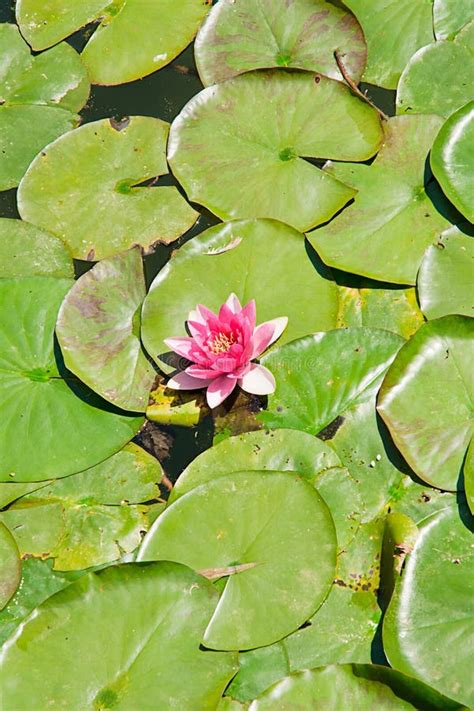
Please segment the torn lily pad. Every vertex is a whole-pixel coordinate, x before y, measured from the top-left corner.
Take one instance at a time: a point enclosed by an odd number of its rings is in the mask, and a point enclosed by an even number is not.
[[[6,218],[0,218],[0,278],[11,278],[33,276],[52,276],[62,278],[73,278],[74,272],[72,257],[67,247],[61,240],[42,229],[21,220]]]
[[[156,242],[170,243],[194,225],[197,215],[173,186],[140,186],[144,181],[168,173],[165,152],[169,126],[166,122],[150,117],[136,116],[119,123],[111,119],[89,123],[65,135],[50,145],[33,161],[20,185],[18,193],[18,208],[22,218],[60,237],[68,245],[75,259],[100,260],[139,244],[148,253]]]
[[[77,52],[65,42],[40,55],[32,56],[29,48],[14,24],[0,24],[0,54],[2,61],[0,72],[0,191],[17,186],[35,155],[48,144],[80,123],[77,113],[87,101],[90,87],[86,70]]]

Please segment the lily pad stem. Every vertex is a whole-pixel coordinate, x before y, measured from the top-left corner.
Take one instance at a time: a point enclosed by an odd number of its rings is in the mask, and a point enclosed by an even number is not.
[[[334,55],[337,65],[345,81],[356,95],[368,104],[377,111],[383,120],[387,121],[389,117],[377,106],[370,99],[367,95],[363,93],[349,75],[338,50],[335,50]]]

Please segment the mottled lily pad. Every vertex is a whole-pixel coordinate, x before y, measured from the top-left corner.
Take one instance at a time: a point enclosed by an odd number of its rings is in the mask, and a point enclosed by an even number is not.
[[[66,296],[59,311],[56,332],[66,366],[91,388],[105,399],[118,407],[132,411],[145,411],[156,374],[141,347],[140,336],[141,308],[146,292],[142,261],[139,248],[135,248],[98,263],[78,280]]]
[[[5,218],[0,218],[0,278],[11,278],[31,276],[51,276],[63,278],[71,278],[75,275],[71,255],[65,244],[61,240],[47,232],[21,220]]]
[[[209,9],[210,0],[163,0],[143,4],[142,0],[87,0],[74,3],[74,7],[65,7],[61,0],[19,0],[16,9],[17,20],[24,36],[35,50],[49,47],[93,20],[99,21],[99,25],[83,50],[82,57],[93,83],[110,85],[133,81],[154,72],[170,62],[191,42]]]
[[[89,94],[89,83],[86,70],[75,50],[66,43],[62,44],[43,54],[33,57],[15,25],[0,23],[0,54],[2,61],[0,76],[0,191],[17,186],[31,161],[41,149],[62,134],[78,125],[80,118],[76,114],[85,104]]]
[[[323,0],[241,0],[221,0],[212,10],[198,33],[195,44],[195,58],[200,77],[205,86],[221,82],[231,77],[251,70],[278,67],[288,67],[319,72],[333,79],[343,80],[334,56],[335,50],[339,51],[346,70],[356,84],[360,81],[365,65],[367,51],[362,31],[355,17],[343,9]]]
[[[336,537],[330,512],[312,485],[292,473],[274,472],[251,473],[241,472],[222,477],[194,489],[176,501],[159,517],[146,537],[138,556],[138,560],[176,560],[215,577],[226,577],[225,584],[218,606],[203,635],[204,644],[215,649],[245,649],[271,644],[296,629],[314,613],[326,596],[335,572]]]
[[[2,677],[2,703],[6,711],[26,705],[44,709],[53,704],[60,708],[110,708],[111,704],[131,709],[143,707],[144,699],[151,699],[157,708],[175,707],[181,709],[197,708],[207,711],[214,709],[236,667],[234,655],[201,650],[199,646],[202,633],[219,599],[210,583],[183,566],[172,563],[160,563],[154,565],[140,566],[133,564],[109,568],[98,573],[87,574],[43,603],[21,624],[17,633],[6,642],[0,661],[0,673]],[[173,660],[173,674],[169,673],[169,659]],[[67,616],[67,634],[63,627]]]
[[[98,260],[115,254],[137,244],[149,251],[156,242],[171,242],[192,226],[198,216],[173,186],[135,187],[144,181],[168,172],[165,151],[169,125],[159,119],[135,116],[119,124],[112,119],[89,123],[63,136],[50,145],[33,161],[21,183],[18,193],[18,207],[22,218],[57,235],[69,246],[74,257],[80,259]]]
[[[305,159],[320,158],[359,161],[371,157],[378,149],[382,140],[382,130],[377,112],[352,94],[347,86],[318,74],[307,72],[275,70],[264,72],[253,72],[235,77],[219,85],[205,89],[186,105],[171,127],[168,156],[172,170],[184,188],[190,200],[202,204],[223,220],[257,217],[278,219],[304,231],[329,219],[354,196],[353,190],[320,170]]]
[[[383,281],[402,284],[415,284],[417,272],[426,248],[450,223],[444,215],[447,205],[438,188],[425,182],[426,159],[442,121],[439,117],[418,115],[392,118],[387,122],[385,143],[372,166],[359,166],[351,181],[359,190],[354,202],[329,224],[310,233],[309,238],[324,261],[333,267]]]
[[[473,286],[474,264],[474,240],[454,228],[442,234],[437,241],[427,249],[418,275],[418,291],[421,307],[427,319],[435,319],[450,314],[457,314],[469,316],[474,316],[474,290]]]
[[[434,0],[433,7],[433,11],[434,29],[437,40],[452,39],[464,26],[472,16],[472,4],[471,0]]]
[[[296,338],[310,331],[331,329],[336,325],[337,311],[337,288],[311,248],[306,244],[302,234],[287,226],[270,220],[251,220],[247,221],[234,221],[214,227],[191,240],[178,251],[156,277],[144,302],[142,317],[142,337],[146,350],[165,372],[174,370],[166,354],[170,352],[163,340],[172,336],[186,336],[185,323],[189,313],[199,302],[216,311],[225,302],[231,292],[235,292],[243,305],[253,298],[256,302],[258,323],[281,316],[288,316],[288,325],[280,339],[280,343]],[[267,272],[270,253],[272,268],[267,280],[263,277]]]
[[[0,300],[3,310],[0,338],[0,395],[2,415],[0,423],[0,449],[2,453],[0,481],[35,481],[66,476],[94,465],[121,449],[137,432],[144,420],[140,417],[117,413],[64,369],[54,346],[54,327],[58,310],[62,300],[72,284],[70,280],[47,277],[33,277],[24,279],[0,280]]]
[[[474,397],[472,371],[472,339],[474,331],[474,320],[464,316],[447,316],[427,323],[402,348],[387,374],[381,387],[378,400],[378,410],[384,419],[399,450],[418,476],[428,483],[441,489],[454,490],[462,487],[460,475],[465,454],[473,433],[472,402]]]
[[[0,611],[4,608],[16,590],[21,580],[21,562],[18,548],[14,538],[8,528],[0,522]]]

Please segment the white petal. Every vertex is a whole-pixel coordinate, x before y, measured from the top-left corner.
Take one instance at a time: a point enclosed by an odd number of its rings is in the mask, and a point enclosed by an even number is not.
[[[233,313],[238,313],[242,308],[241,304],[238,298],[235,293],[231,293],[227,300],[226,301],[226,305],[230,308]]]
[[[214,408],[220,405],[233,391],[237,383],[236,379],[228,377],[224,375],[212,381],[207,390],[206,396],[209,407]]]
[[[165,383],[167,388],[179,390],[194,390],[203,388],[208,386],[212,381],[193,377],[183,371],[177,373]]]
[[[274,392],[276,386],[273,374],[265,367],[259,364],[251,363],[249,370],[237,381],[240,387],[247,392],[259,395],[267,395]]]

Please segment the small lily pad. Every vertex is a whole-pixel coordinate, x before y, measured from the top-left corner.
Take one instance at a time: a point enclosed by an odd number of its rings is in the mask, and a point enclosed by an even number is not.
[[[349,88],[341,83],[311,72],[274,70],[244,74],[202,91],[189,102],[172,124],[168,149],[168,158],[173,172],[184,188],[190,200],[205,206],[223,220],[258,217],[277,219],[303,231],[329,219],[354,196],[354,190],[320,170],[305,159],[320,158],[356,161],[368,159],[376,153],[382,140],[382,131],[378,114],[374,109],[352,94]]]
[[[18,548],[14,538],[6,526],[0,523],[0,611],[4,608],[17,589],[21,579],[21,562]]]
[[[69,246],[74,257],[78,259],[98,260],[115,254],[137,244],[150,251],[156,242],[171,242],[191,227],[198,216],[173,186],[135,187],[144,181],[168,172],[165,150],[169,127],[167,123],[151,117],[135,116],[120,123],[107,119],[89,123],[63,136],[50,145],[33,161],[21,183],[18,193],[18,208],[22,218],[58,236]],[[76,167],[71,173],[71,165]]]
[[[61,240],[47,232],[21,220],[5,218],[0,218],[0,278],[10,278],[32,276],[51,276],[63,278],[72,278],[74,274],[72,258],[67,247]]]
[[[433,7],[433,15],[435,36],[437,40],[449,39],[453,39],[471,17],[472,20],[472,5],[471,0],[434,0]]]
[[[146,410],[150,392],[156,376],[155,371],[142,350],[140,339],[141,308],[146,292],[140,248],[135,248],[99,262],[77,281],[66,296],[61,306],[56,325],[56,332],[66,366],[85,383],[106,400],[123,409],[142,412]]]
[[[333,79],[343,81],[334,56],[336,50],[340,51],[346,71],[356,84],[360,81],[365,65],[367,51],[362,31],[357,21],[351,13],[324,0],[267,0],[221,0],[212,10],[198,33],[195,44],[196,63],[202,83],[207,86],[221,82],[233,76],[255,69],[268,69],[274,67],[288,67],[319,72]]]

